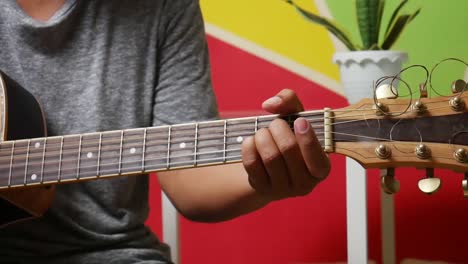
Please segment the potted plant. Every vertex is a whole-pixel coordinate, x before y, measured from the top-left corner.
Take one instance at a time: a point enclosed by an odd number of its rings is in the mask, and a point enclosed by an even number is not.
[[[407,60],[407,53],[390,50],[401,35],[405,27],[420,13],[420,8],[410,13],[404,13],[403,9],[410,0],[402,0],[393,11],[387,24],[383,26],[382,19],[383,13],[385,9],[385,0],[355,0],[355,10],[357,19],[357,23],[361,38],[360,42],[353,41],[348,33],[343,28],[333,21],[324,17],[311,13],[300,6],[293,0],[282,0],[294,7],[299,13],[309,21],[323,26],[349,49],[349,52],[338,52],[333,56],[333,61],[339,65],[341,78],[345,89],[345,93],[349,102],[354,103],[363,98],[373,96],[373,82],[381,77],[396,75],[401,69],[403,62]]]

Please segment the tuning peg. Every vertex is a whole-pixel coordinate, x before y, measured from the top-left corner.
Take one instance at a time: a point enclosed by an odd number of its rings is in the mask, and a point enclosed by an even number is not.
[[[458,79],[452,83],[452,88],[451,86],[452,92],[453,93],[459,93],[465,90],[466,85],[467,85],[465,81],[461,79]]]
[[[428,194],[432,194],[436,192],[440,189],[441,185],[441,181],[440,178],[434,177],[434,169],[430,168],[429,168],[427,169],[426,170],[426,174],[427,172],[426,178],[419,180],[418,185],[419,189],[424,193]]]
[[[395,179],[395,172],[394,168],[389,168],[385,170],[384,169],[381,178],[381,187],[385,193],[389,194],[393,194],[397,193],[400,189],[400,183],[399,181]]]
[[[464,110],[465,106],[465,102],[461,97],[457,96],[453,98],[449,101],[449,103],[451,108],[455,111],[459,112]]]
[[[462,181],[462,186],[465,199],[466,198],[468,198],[468,173],[465,173],[464,175],[464,179]]]
[[[378,100],[381,99],[396,99],[398,96],[398,92],[396,88],[390,84],[383,84],[376,88],[376,97]]]
[[[422,83],[419,85],[420,93],[420,98],[427,98],[428,96],[427,88],[426,83]]]

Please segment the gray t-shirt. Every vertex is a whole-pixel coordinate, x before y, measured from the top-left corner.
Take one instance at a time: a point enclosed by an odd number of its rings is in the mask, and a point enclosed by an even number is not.
[[[207,50],[201,14],[197,0],[70,0],[47,22],[35,21],[24,13],[14,0],[0,1],[0,69],[37,97],[41,101],[46,117],[49,136],[142,127],[217,118],[216,104],[212,90]],[[52,207],[43,218],[19,224],[0,230],[0,263],[157,263],[164,261],[165,247],[144,224],[148,213],[148,176],[138,176],[58,186],[56,196]]]

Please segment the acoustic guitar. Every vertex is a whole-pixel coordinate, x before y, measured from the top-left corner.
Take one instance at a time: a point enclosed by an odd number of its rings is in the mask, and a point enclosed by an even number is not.
[[[18,221],[41,216],[53,201],[54,185],[123,176],[136,175],[153,172],[224,164],[241,161],[241,144],[245,138],[252,135],[259,129],[267,126],[276,118],[283,118],[291,124],[298,117],[305,117],[314,129],[321,144],[326,152],[342,154],[355,159],[366,168],[376,168],[387,169],[387,174],[380,179],[385,192],[394,193],[398,191],[399,185],[394,176],[394,167],[415,167],[427,170],[427,177],[418,182],[420,189],[427,193],[434,193],[440,186],[440,179],[434,177],[433,168],[446,168],[465,174],[463,185],[464,194],[468,197],[468,110],[466,104],[468,93],[456,90],[452,96],[430,99],[423,96],[417,100],[397,99],[390,85],[383,85],[376,91],[376,98],[365,99],[354,105],[340,109],[326,109],[318,111],[307,111],[288,116],[271,115],[204,122],[71,135],[47,137],[45,119],[39,104],[33,96],[5,74],[0,72],[0,133],[2,137],[0,147],[0,226],[5,226]]]

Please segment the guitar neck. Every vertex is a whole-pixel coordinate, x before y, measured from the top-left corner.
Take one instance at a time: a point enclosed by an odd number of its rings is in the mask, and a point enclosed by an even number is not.
[[[258,130],[266,127],[279,116],[275,115],[261,116],[165,126],[92,133],[55,137],[48,137],[4,142],[0,144],[0,189],[66,182],[71,182],[128,175],[133,175],[161,171],[223,164],[241,161],[241,146],[244,139],[252,135]],[[291,128],[295,118],[304,117],[311,123],[321,144],[325,147],[324,115],[329,115],[330,111],[310,111],[288,116],[281,117],[289,123]]]

